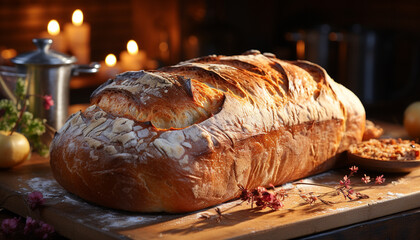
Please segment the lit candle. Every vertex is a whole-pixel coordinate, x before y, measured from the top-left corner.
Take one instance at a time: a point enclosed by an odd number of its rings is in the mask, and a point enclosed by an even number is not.
[[[65,32],[68,45],[71,52],[78,60],[79,63],[86,64],[90,62],[90,25],[86,23],[83,23],[83,17],[84,19],[83,13],[79,8],[73,12],[72,19],[72,24],[69,23],[65,25]]]
[[[139,70],[145,67],[145,65],[147,58],[145,51],[141,50],[138,49],[138,45],[137,44],[134,40],[130,40],[127,44],[127,51],[123,51],[120,55],[121,64],[122,70],[126,71],[130,71]]]
[[[47,32],[42,32],[41,35],[42,38],[49,38],[53,40],[53,42],[51,46],[51,49],[61,52],[65,52],[67,50],[66,47],[66,42],[64,37],[63,34],[60,34],[60,26],[58,22],[54,19],[53,19],[51,20],[50,20],[47,26]]]
[[[120,73],[120,69],[115,55],[113,54],[108,54],[106,57],[104,62],[101,62],[101,67],[99,71],[99,76],[104,79],[107,79],[112,78],[119,73]]]

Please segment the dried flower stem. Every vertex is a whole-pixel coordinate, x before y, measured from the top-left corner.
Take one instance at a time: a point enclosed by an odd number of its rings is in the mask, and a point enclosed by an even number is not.
[[[352,188],[350,179],[359,170],[355,165],[348,169],[352,170],[349,174],[344,176],[342,180],[340,180],[338,186],[334,186],[318,183],[313,183],[297,182],[291,183],[295,186],[292,188],[280,188],[276,189],[274,185],[270,184],[271,190],[269,191],[265,188],[261,186],[251,190],[249,190],[240,184],[238,184],[240,192],[240,199],[243,201],[222,211],[217,207],[215,209],[217,216],[216,221],[220,222],[224,216],[226,218],[222,213],[238,206],[246,201],[251,204],[251,208],[254,208],[254,201],[258,209],[270,208],[273,210],[278,210],[284,206],[282,201],[291,194],[296,194],[306,202],[311,205],[318,201],[326,205],[333,205],[335,202],[324,199],[324,197],[333,194],[336,196],[343,195],[344,199],[348,201],[353,201],[370,198],[365,194],[356,191]],[[330,188],[335,190],[322,193],[311,192],[307,193],[303,192],[303,190],[296,187],[298,185],[307,185]],[[376,177],[375,184],[381,184],[385,182],[385,178],[381,175]],[[370,177],[365,174],[361,181],[366,184],[370,182]],[[210,216],[206,215],[202,215],[201,218],[210,219]],[[290,191],[294,189],[298,189],[298,194]]]

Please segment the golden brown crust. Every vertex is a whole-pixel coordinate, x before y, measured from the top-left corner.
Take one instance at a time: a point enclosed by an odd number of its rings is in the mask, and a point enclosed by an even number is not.
[[[374,124],[372,121],[366,120],[366,122],[364,134],[362,140],[363,141],[367,141],[371,139],[377,139],[381,137],[383,133],[384,130],[379,126]]]
[[[238,196],[237,183],[249,188],[271,184],[277,185],[329,169],[334,165],[336,155],[362,139],[365,122],[365,114],[363,106],[354,94],[332,80],[320,66],[304,61],[292,62],[279,60],[269,54],[263,55],[256,51],[251,51],[239,56],[209,56],[184,62],[152,72],[129,72],[121,74],[96,90],[92,95],[92,106],[84,112],[73,115],[56,135],[51,146],[51,164],[54,176],[63,187],[87,200],[104,206],[133,211],[154,212],[158,211],[175,212],[193,211],[226,201]]]

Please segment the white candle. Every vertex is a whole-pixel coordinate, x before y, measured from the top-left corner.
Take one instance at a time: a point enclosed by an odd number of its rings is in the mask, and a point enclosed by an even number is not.
[[[53,42],[50,48],[59,52],[66,52],[67,49],[66,42],[64,35],[60,33],[60,26],[58,22],[54,19],[53,19],[49,21],[47,28],[47,32],[42,32],[41,35],[42,38],[49,38],[53,40]]]
[[[136,71],[144,68],[146,63],[147,57],[145,51],[140,50],[139,51],[137,43],[133,40],[129,40],[127,44],[127,51],[123,51],[120,55],[121,66],[122,70],[127,71]]]
[[[112,78],[119,73],[120,73],[120,68],[115,55],[113,54],[108,54],[106,57],[104,62],[101,62],[101,67],[99,70],[99,76],[103,79],[107,79]]]
[[[68,45],[71,52],[78,60],[79,63],[86,64],[90,62],[90,25],[86,23],[83,23],[83,12],[78,9],[73,12],[72,19],[72,24],[68,23],[65,26],[65,33]]]

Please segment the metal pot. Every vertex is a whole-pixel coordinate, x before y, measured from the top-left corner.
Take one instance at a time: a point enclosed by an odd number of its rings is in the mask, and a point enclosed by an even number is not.
[[[10,60],[16,65],[16,74],[26,74],[26,82],[29,95],[29,111],[33,113],[35,117],[43,118],[47,119],[47,123],[56,129],[61,128],[65,122],[68,116],[69,98],[69,84],[71,76],[77,75],[80,73],[97,73],[100,67],[100,63],[93,63],[89,65],[80,65],[74,64],[77,59],[73,56],[69,56],[49,49],[52,43],[52,39],[33,39],[33,43],[37,46],[37,50],[22,54]],[[43,106],[43,101],[42,96],[51,95],[54,101],[54,105],[47,111]],[[14,91],[8,88],[4,91],[10,99],[15,98],[9,94]],[[2,87],[8,86],[0,77]]]

